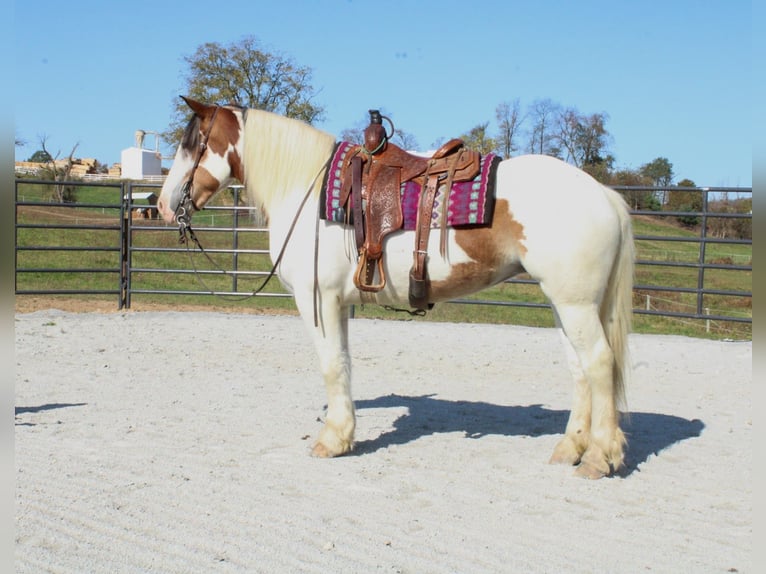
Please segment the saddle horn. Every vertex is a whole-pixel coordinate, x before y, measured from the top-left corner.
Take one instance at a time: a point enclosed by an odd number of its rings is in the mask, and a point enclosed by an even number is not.
[[[364,145],[365,149],[369,154],[374,155],[380,153],[385,150],[387,142],[391,140],[395,132],[394,125],[390,118],[381,114],[379,110],[371,109],[368,112],[370,116],[370,122],[364,132]],[[382,121],[387,120],[391,128],[391,132],[387,133]]]

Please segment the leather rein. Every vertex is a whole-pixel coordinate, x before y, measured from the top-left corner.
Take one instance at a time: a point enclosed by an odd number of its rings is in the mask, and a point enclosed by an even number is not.
[[[207,148],[208,141],[218,112],[221,106],[216,104],[209,126],[200,143],[194,163],[189,175],[182,188],[182,196],[174,213],[177,222],[179,226],[179,243],[188,245],[187,236],[191,239],[212,265],[224,274],[231,274],[231,272],[222,269],[209,255],[196,236],[191,226],[191,217],[194,211],[200,211],[191,196],[194,177],[197,169]],[[311,182],[297,210],[294,218],[289,228],[281,249],[268,275],[259,287],[250,294],[243,294],[236,300],[249,298],[260,293],[274,276],[280,264],[299,217],[321,173],[329,167],[333,156],[330,156],[327,161],[323,164]],[[317,284],[316,273],[318,242],[318,228],[316,232],[314,255],[315,277],[314,318],[316,326],[318,323],[316,296]],[[207,290],[213,291],[202,283]]]

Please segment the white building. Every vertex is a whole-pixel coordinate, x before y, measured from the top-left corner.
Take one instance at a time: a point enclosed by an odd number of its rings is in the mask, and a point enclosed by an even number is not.
[[[159,149],[159,138],[156,132],[146,132],[142,130],[138,130],[135,135],[136,137],[136,146],[125,149],[121,152],[121,174],[123,179],[141,180],[147,177],[154,177],[163,175],[161,166],[162,158]],[[155,135],[155,150],[145,149],[143,143],[145,133],[150,133]]]

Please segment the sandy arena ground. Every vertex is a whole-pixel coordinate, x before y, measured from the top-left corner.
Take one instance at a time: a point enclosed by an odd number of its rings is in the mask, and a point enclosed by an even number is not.
[[[307,452],[321,425],[325,396],[313,349],[298,317],[194,312],[138,312],[76,313],[53,310],[16,312],[15,508],[16,572],[98,573],[307,572],[311,573],[690,572],[752,572],[752,344],[662,336],[631,335],[634,373],[628,396],[630,408],[628,466],[618,476],[594,482],[572,477],[572,468],[546,464],[569,415],[571,385],[556,330],[506,326],[353,320],[351,326],[355,400],[358,408],[358,446],[353,455],[331,460],[313,459]]]

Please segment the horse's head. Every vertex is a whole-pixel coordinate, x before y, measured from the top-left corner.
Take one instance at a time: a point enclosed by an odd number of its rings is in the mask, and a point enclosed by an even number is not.
[[[190,223],[192,212],[200,209],[220,190],[226,187],[235,179],[243,181],[242,163],[243,151],[243,115],[241,109],[231,106],[208,105],[183,97],[194,113],[188,124],[161,192],[157,207],[164,220]]]

